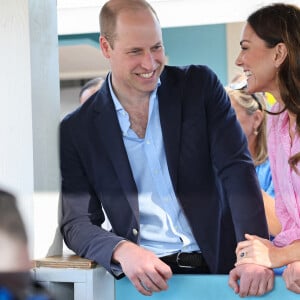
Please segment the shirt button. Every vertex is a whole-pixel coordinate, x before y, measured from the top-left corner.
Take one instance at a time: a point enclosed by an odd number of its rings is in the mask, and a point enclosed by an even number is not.
[[[134,236],[137,236],[138,234],[138,230],[134,228],[132,231]]]

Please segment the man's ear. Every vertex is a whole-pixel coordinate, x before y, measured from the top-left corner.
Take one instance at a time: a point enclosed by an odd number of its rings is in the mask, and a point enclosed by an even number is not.
[[[104,56],[104,57],[109,59],[110,58],[110,54],[111,48],[109,43],[105,37],[101,36],[100,35],[99,40],[100,47]]]
[[[285,44],[283,43],[278,43],[275,47],[275,65],[277,68],[283,63],[286,58],[287,54],[287,49]]]

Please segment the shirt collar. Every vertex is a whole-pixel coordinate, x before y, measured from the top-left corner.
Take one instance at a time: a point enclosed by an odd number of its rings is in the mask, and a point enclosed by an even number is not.
[[[110,72],[108,77],[109,89],[113,100],[116,111],[120,111],[125,109],[123,107],[122,105],[115,94],[112,87],[111,78],[111,74]],[[157,92],[158,87],[161,85],[161,81],[159,77],[156,88],[153,90],[150,96],[150,98],[154,95],[152,94],[156,94]]]

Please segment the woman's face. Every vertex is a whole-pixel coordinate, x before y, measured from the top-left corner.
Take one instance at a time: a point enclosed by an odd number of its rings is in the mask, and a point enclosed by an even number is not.
[[[255,114],[249,115],[244,107],[243,107],[235,100],[234,96],[230,96],[231,103],[233,108],[234,108],[237,118],[249,142],[249,137],[253,135],[253,133],[258,126],[256,125]]]
[[[242,31],[240,44],[241,46],[241,50],[239,55],[236,60],[236,65],[242,67],[245,74],[247,78],[247,86],[248,93],[263,92],[274,92],[275,88],[277,91],[276,76],[278,69],[276,65],[276,47],[272,48],[267,48],[265,41],[258,37],[258,36],[254,31],[251,26],[247,23]]]

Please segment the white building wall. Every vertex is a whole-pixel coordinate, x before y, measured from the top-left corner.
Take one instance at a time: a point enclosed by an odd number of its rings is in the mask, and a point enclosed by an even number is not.
[[[50,192],[56,194],[55,199],[57,199],[59,177],[58,166],[58,143],[57,139],[60,107],[59,96],[58,47],[57,34],[56,1],[50,0],[37,1],[33,0],[2,0],[0,14],[0,62],[1,70],[0,74],[1,92],[0,127],[0,186],[12,192],[17,196],[19,207],[26,225],[29,237],[31,254],[35,255],[36,250],[41,244],[37,236],[47,235],[47,221],[57,215],[57,207],[49,211],[36,223],[33,218],[40,213],[34,210],[42,204],[43,199],[36,199],[40,205],[35,205],[34,196],[37,191],[46,194]]]

